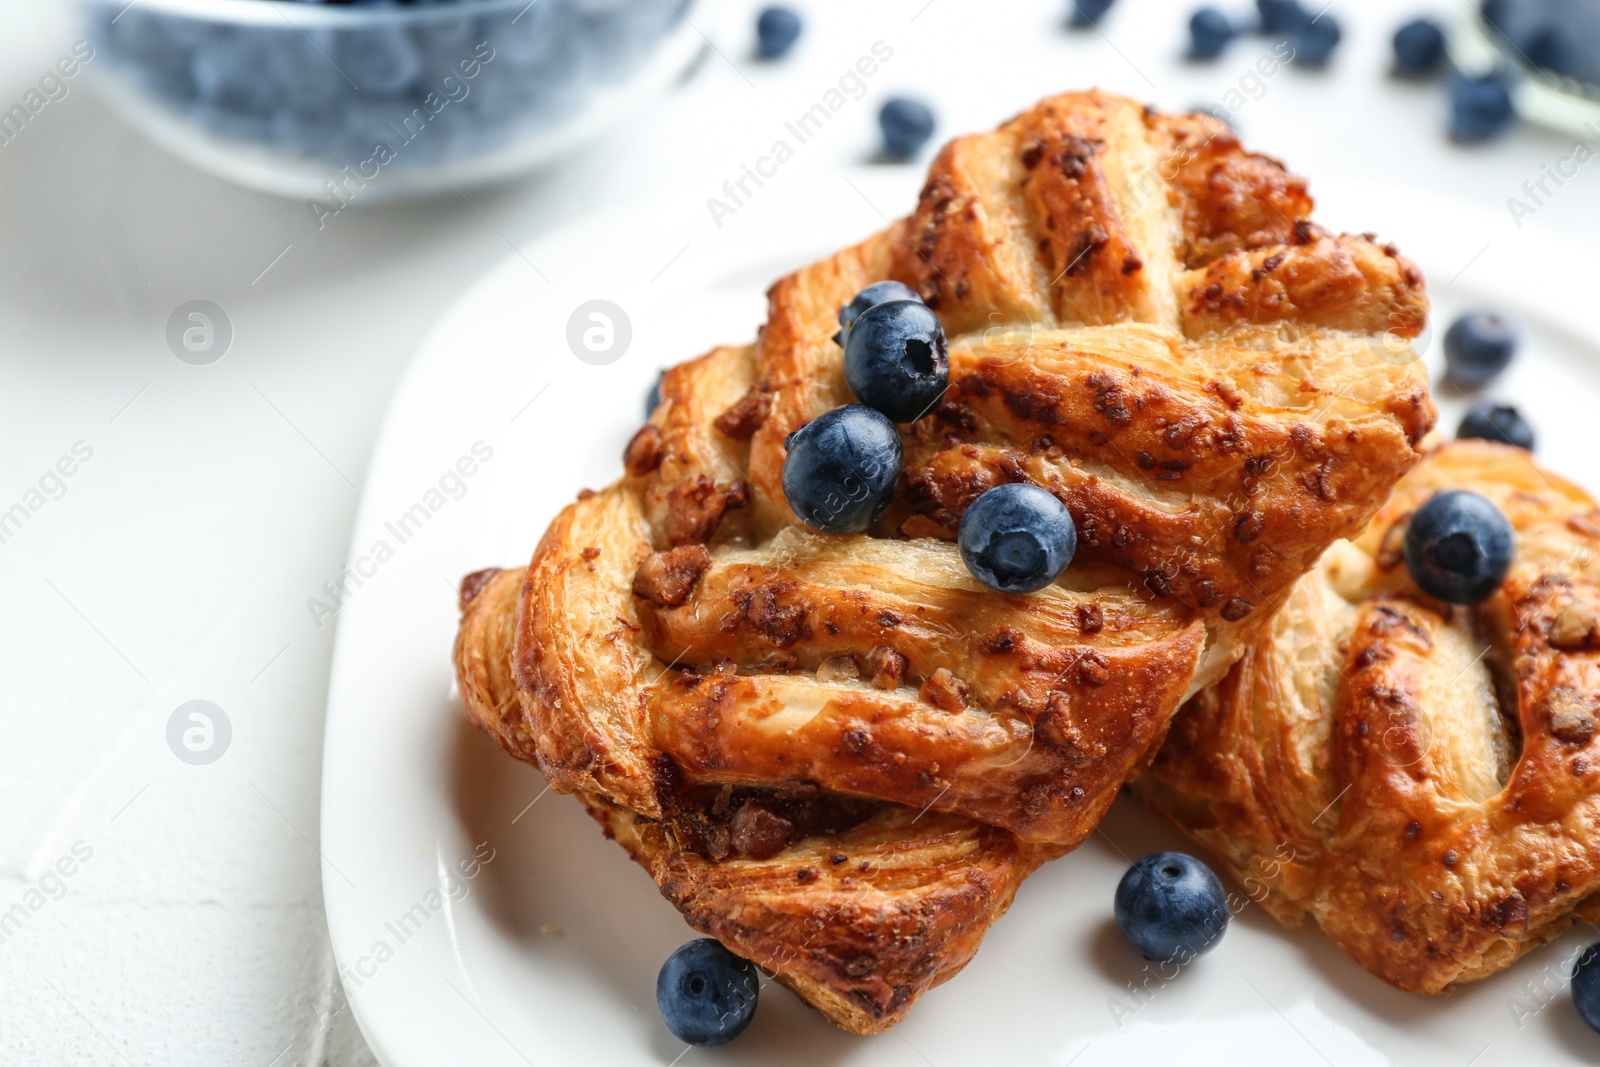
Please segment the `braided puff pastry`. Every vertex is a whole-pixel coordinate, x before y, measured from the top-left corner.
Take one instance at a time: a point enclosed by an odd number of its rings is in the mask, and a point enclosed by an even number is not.
[[[911,218],[775,284],[759,343],[757,380],[739,410],[761,414],[737,425],[752,436],[748,475],[764,522],[792,522],[780,488],[786,435],[850,397],[835,336],[837,308],[867,283],[888,278],[910,284],[936,310],[950,339],[950,389],[931,415],[905,427],[905,506],[888,513],[880,533],[953,538],[962,513],[983,491],[1002,482],[1032,481],[1066,503],[1078,527],[1078,557],[1134,573],[1151,596],[1180,605],[1207,625],[1201,679],[1220,677],[1247,633],[1335,538],[1356,534],[1416,457],[1415,445],[1435,418],[1424,375],[1406,344],[1424,325],[1428,302],[1416,266],[1370,236],[1330,235],[1311,222],[1306,184],[1269,158],[1244,152],[1230,129],[1209,116],[1160,114],[1121,97],[1089,91],[1048,98],[993,132],[956,138],[937,157]]]
[[[1414,444],[1434,418],[1423,378],[1405,349],[1427,312],[1419,275],[1405,259],[1365,238],[1327,236],[1310,223],[1304,185],[1207,118],[1161,116],[1118,97],[1089,92],[1050,99],[993,133],[957,139],[940,154],[913,218],[775,284],[758,344],[718,349],[665,374],[662,403],[628,446],[622,480],[567,507],[550,526],[526,571],[484,572],[465,581],[456,666],[469,714],[512,754],[538,764],[555,790],[576,793],[696,926],[769,969],[842,1027],[864,1033],[892,1026],[921,992],[960,969],[1027,873],[1088,835],[1124,781],[1151,757],[1181,699],[1221,673],[1285,588],[1337,537],[1356,532],[1416,456]],[[841,372],[835,313],[865,284],[887,278],[912,284],[938,312],[950,337],[951,390],[931,417],[902,428],[908,458],[898,503],[869,537],[822,537],[795,523],[780,487],[786,434],[849,397]],[[1030,595],[999,595],[970,578],[951,539],[962,512],[984,489],[1003,481],[1035,481],[1068,504],[1079,531],[1079,556],[1058,583]]]
[[[1186,705],[1138,792],[1219,857],[1275,917],[1291,927],[1309,915],[1356,961],[1400,988],[1431,994],[1492,973],[1580,919],[1600,918],[1600,753],[1594,742],[1600,698],[1600,510],[1583,490],[1538,468],[1521,449],[1467,439],[1440,447],[1410,473],[1359,539],[1332,547],[1225,678]],[[1516,533],[1516,557],[1497,593],[1480,605],[1454,609],[1419,592],[1401,557],[1405,526],[1412,511],[1441,489],[1469,489],[1490,498],[1507,516]]]

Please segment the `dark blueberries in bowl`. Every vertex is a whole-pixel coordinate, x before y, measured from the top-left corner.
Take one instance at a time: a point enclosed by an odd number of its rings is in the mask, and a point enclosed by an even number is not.
[[[222,168],[250,184],[249,173],[260,171],[263,188],[292,185],[320,198],[325,179],[353,191],[362,188],[345,170],[367,181],[383,171],[482,160],[499,175],[549,155],[587,126],[585,117],[620,110],[625,91],[637,100],[692,54],[686,34],[676,33],[695,0],[438,0],[413,3],[202,4],[193,0],[87,0],[88,40],[111,82],[112,94],[138,126],[157,127],[174,149],[197,160],[229,158],[239,164]],[[184,152],[186,128],[197,143],[210,139],[247,142],[238,156],[218,157],[216,146],[198,144]]]

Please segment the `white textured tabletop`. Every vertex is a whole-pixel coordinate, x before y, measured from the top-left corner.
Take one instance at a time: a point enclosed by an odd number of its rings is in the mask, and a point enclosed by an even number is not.
[[[1505,203],[1570,152],[1572,138],[1525,125],[1493,145],[1460,149],[1442,137],[1446,100],[1438,86],[1398,85],[1386,77],[1388,37],[1400,12],[1379,1],[1333,0],[1347,36],[1329,71],[1249,74],[1262,45],[1250,40],[1206,67],[1180,62],[1188,3],[1121,0],[1098,32],[1065,32],[1058,0],[881,0],[871,5],[799,0],[807,31],[788,60],[766,65],[750,59],[754,3],[732,0],[698,25],[714,44],[683,84],[606,142],[530,180],[487,193],[344,211],[320,228],[306,204],[253,194],[197,172],[143,141],[77,82],[0,148],[0,322],[0,513],[22,501],[27,517],[0,538],[0,709],[0,1062],[8,1064],[368,1064],[340,993],[324,926],[317,835],[324,696],[334,627],[307,606],[340,571],[369,451],[391,389],[424,331],[460,291],[514,247],[569,219],[670,187],[695,212],[782,136],[784,121],[814,105],[878,39],[893,56],[769,181],[838,181],[832,171],[872,155],[877,107],[889,93],[910,91],[935,106],[940,136],[992,125],[1045,93],[1096,84],[1176,109],[1238,95],[1235,121],[1245,138],[1318,181],[1365,179],[1437,190],[1506,218],[1483,242],[1518,240]],[[0,10],[0,105],[10,107],[79,36],[68,4],[11,4]],[[193,298],[216,302],[232,324],[233,344],[220,362],[196,367],[174,358],[164,335],[172,310]],[[1522,224],[1600,243],[1600,174],[1581,167]],[[200,766],[175,757],[168,722],[191,699],[221,707],[230,733],[218,759]],[[627,233],[592,255],[628,257]],[[756,325],[733,323],[729,341]]]

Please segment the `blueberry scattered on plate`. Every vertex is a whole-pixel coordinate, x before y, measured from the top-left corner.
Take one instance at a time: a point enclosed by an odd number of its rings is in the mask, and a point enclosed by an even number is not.
[[[949,363],[946,337],[936,314],[919,299],[899,299],[873,304],[858,316],[848,330],[844,350],[843,367],[846,381],[856,399],[899,423],[912,422],[927,414],[939,402],[949,384]]]
[[[932,111],[922,103],[904,98],[894,98],[885,103],[879,114],[879,123],[886,153],[892,157],[902,159],[911,156],[927,142],[932,135],[935,123]]]
[[[1189,22],[1190,38],[1189,56],[1198,59],[1212,59],[1220,55],[1235,36],[1235,29],[1226,15],[1215,7],[1202,7],[1192,14]]]
[[[966,566],[975,578],[1000,592],[1016,594],[1035,591],[1054,582],[1070,563],[1077,545],[1076,531],[1069,511],[1054,495],[1039,487],[1021,483],[1000,485],[983,493],[965,512],[958,527],[958,546]]]
[[[1293,62],[1301,66],[1319,68],[1326,65],[1342,38],[1342,27],[1331,14],[1326,12],[1304,23],[1293,35],[1294,51]]]
[[[1394,68],[1397,73],[1407,77],[1425,77],[1436,73],[1443,63],[1445,56],[1445,38],[1442,28],[1433,19],[1423,17],[1407,22],[1396,31],[1393,38]]]
[[[1404,557],[1413,580],[1426,594],[1453,604],[1472,604],[1482,602],[1498,588],[1514,557],[1515,541],[1512,527],[1502,512],[1490,500],[1469,491],[1452,490],[1437,493],[1412,514],[1404,537]]]
[[[1451,116],[1449,129],[1451,138],[1459,143],[1475,143],[1488,140],[1507,130],[1515,118],[1515,110],[1508,86],[1500,76],[1491,74],[1482,76],[1459,75],[1451,80],[1450,89]]]
[[[788,436],[782,480],[785,496],[796,516],[811,529],[827,534],[856,534],[869,529],[889,506],[897,490],[903,459],[903,445],[897,429],[884,414],[860,404],[849,404],[830,410]]]
[[[1194,857],[1178,852],[1165,852],[1148,855],[1133,865],[1119,882],[1114,899],[1115,918],[1125,938],[1147,958],[1160,961],[1189,962],[1214,948],[1228,928],[1230,912],[1224,887],[1209,867]]]
[[[1535,434],[1531,425],[1513,405],[1495,405],[1485,409],[1474,406],[1462,419],[1456,433],[1457,439],[1482,439],[1512,445],[1531,452],[1535,446]]]
[[[791,8],[780,5],[765,7],[760,13],[757,20],[758,51],[759,57],[771,59],[786,55],[800,36],[802,25],[799,15]]]
[[[908,286],[896,281],[879,281],[866,286],[847,304],[841,307],[837,317],[841,328],[835,336],[835,341],[844,347],[846,335],[858,316],[874,305],[892,300],[921,300],[920,295]]]
[[[1448,377],[1459,385],[1471,388],[1482,387],[1504,371],[1514,357],[1517,344],[1517,331],[1511,320],[1502,314],[1487,310],[1473,310],[1458,317],[1447,330],[1444,340],[1444,350]]]
[[[695,1046],[722,1045],[738,1037],[748,1026],[755,1012],[759,994],[758,974],[754,964],[735,955],[715,939],[701,938],[684,944],[669,957],[658,974],[656,993],[658,1006],[664,1022],[678,1039]]]
[[[1267,35],[1291,35],[1301,29],[1309,20],[1311,16],[1296,0],[1257,0],[1256,4],[1259,20],[1260,32]]]
[[[1086,28],[1097,25],[1113,5],[1114,0],[1068,0],[1068,17],[1069,25],[1075,28]]]
[[[1575,962],[1571,978],[1571,993],[1574,1005],[1584,1022],[1594,1031],[1600,1032],[1600,941],[1587,947]]]

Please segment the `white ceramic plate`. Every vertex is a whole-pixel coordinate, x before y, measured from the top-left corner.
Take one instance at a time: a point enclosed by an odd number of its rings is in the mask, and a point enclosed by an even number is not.
[[[1569,1006],[1565,968],[1588,927],[1532,953],[1510,971],[1433,1000],[1395,991],[1347,959],[1313,928],[1285,932],[1253,906],[1240,913],[1220,948],[1168,982],[1123,943],[1110,916],[1113,888],[1132,857],[1186,845],[1179,835],[1126,796],[1083,848],[1033,875],[962,975],[926,995],[900,1028],[870,1040],[838,1032],[781,988],[768,984],[750,1031],[723,1049],[686,1049],[660,1023],[652,996],[659,963],[692,933],[644,874],[579,809],[465,723],[450,688],[456,580],[480,566],[524,563],[547,522],[580,488],[612,481],[656,370],[718,343],[749,340],[764,315],[763,289],[783,272],[869,233],[910,208],[919,176],[904,168],[838,175],[786,174],[715,228],[698,191],[639,210],[610,211],[523,249],[473,287],[431,333],[393,401],[370,468],[350,557],[357,574],[339,611],[324,760],[322,841],[328,922],[350,1003],[378,1058],[392,1067],[449,1064],[897,1064],[948,1067],[981,1063],[1113,1064],[1146,1057],[1197,1064],[1467,1064],[1593,1062],[1600,1047]],[[1428,272],[1439,324],[1470,303],[1490,303],[1518,315],[1527,332],[1520,359],[1491,395],[1515,400],[1538,428],[1542,461],[1596,489],[1591,431],[1600,420],[1600,331],[1592,322],[1600,257],[1459,206],[1402,189],[1319,189],[1323,222],[1391,237]],[[618,361],[597,367],[576,359],[565,340],[572,309],[594,298],[619,304],[632,322],[632,343]],[[1467,402],[1439,389],[1442,426],[1452,430]],[[1426,355],[1437,371],[1437,338]]]

